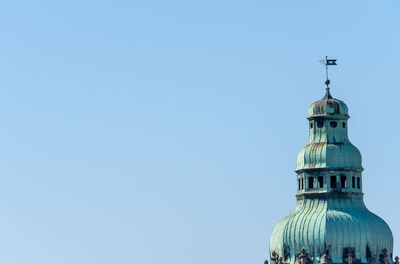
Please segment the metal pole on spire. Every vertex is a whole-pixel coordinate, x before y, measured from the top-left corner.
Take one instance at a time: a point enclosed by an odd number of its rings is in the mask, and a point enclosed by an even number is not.
[[[326,74],[326,80],[329,80],[328,75],[328,65],[326,61],[327,61],[327,57],[326,55],[325,60]]]
[[[325,58],[325,59],[320,60],[320,61],[324,66],[325,64],[326,72],[326,79],[325,83],[327,87],[326,88],[327,91],[329,91],[329,87],[330,81],[328,77],[328,66],[333,65],[337,65],[336,63],[336,59],[328,59],[327,55]]]

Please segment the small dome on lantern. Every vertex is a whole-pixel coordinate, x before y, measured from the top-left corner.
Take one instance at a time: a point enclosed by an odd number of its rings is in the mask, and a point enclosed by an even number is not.
[[[323,98],[317,101],[312,104],[311,105],[308,110],[308,118],[328,117],[332,118],[333,117],[348,119],[349,118],[348,114],[348,110],[347,106],[343,101],[333,98],[330,93],[329,88],[327,88],[327,92]]]

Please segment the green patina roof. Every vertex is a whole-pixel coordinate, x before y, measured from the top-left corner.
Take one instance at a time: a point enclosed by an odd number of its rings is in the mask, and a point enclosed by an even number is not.
[[[367,210],[363,202],[361,197],[357,198],[333,196],[325,199],[316,198],[299,200],[293,212],[282,220],[274,229],[270,238],[270,251],[276,251],[280,256],[284,256],[288,263],[295,263],[296,254],[303,248],[312,256],[315,258],[314,263],[318,263],[320,257],[328,250],[332,263],[343,263],[343,248],[351,247],[355,249],[355,255],[359,262],[364,263],[368,263],[366,249],[368,244],[372,254],[379,255],[384,248],[388,249],[390,253],[393,246],[393,239],[391,231],[388,225],[379,217]]]
[[[361,161],[361,155],[358,149],[353,145],[349,142],[339,143],[334,143],[317,141],[317,142],[314,141],[307,144],[299,153],[297,157],[297,166],[296,170],[312,169],[331,168],[345,168],[362,170]]]
[[[341,116],[349,118],[348,117],[348,110],[347,106],[343,101],[333,98],[330,93],[329,88],[327,88],[327,91],[325,95],[322,99],[315,102],[310,106],[308,110],[309,118],[311,117],[328,116],[332,117],[335,116]]]

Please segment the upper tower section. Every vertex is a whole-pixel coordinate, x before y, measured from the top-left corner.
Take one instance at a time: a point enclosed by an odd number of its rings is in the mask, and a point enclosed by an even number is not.
[[[280,221],[273,230],[270,241],[271,264],[400,264],[392,262],[393,237],[389,226],[380,218],[367,209],[363,201],[361,153],[348,139],[348,108],[343,101],[333,98],[329,90],[329,78],[325,82],[327,89],[325,96],[311,105],[308,110],[309,138],[306,146],[302,148],[297,157],[297,204],[293,212]],[[324,66],[336,65],[335,60],[325,58]]]
[[[306,146],[299,152],[297,159],[297,166],[296,171],[299,172],[319,170],[350,170],[360,172],[363,170],[361,163],[361,155],[358,149],[352,144],[348,138],[348,129],[347,122],[349,118],[347,106],[343,101],[333,98],[328,87],[325,96],[311,105],[308,110],[309,130],[309,139]]]

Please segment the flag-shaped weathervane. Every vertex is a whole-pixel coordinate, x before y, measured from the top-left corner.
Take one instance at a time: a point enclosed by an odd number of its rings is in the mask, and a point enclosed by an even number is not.
[[[338,65],[336,63],[336,59],[326,59],[326,65]]]
[[[328,59],[328,58],[326,55],[325,59],[320,60],[320,61],[324,66],[325,64],[326,70],[326,80],[325,84],[327,85],[327,89],[329,89],[330,79],[329,81],[328,74],[328,66],[334,65],[338,65],[336,63],[336,59]]]

